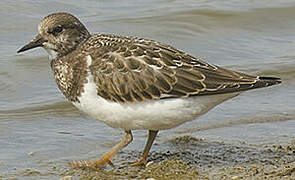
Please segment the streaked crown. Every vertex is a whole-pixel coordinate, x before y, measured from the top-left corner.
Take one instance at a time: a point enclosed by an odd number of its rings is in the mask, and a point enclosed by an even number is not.
[[[87,39],[90,35],[85,27],[77,18],[72,15],[68,13],[55,13],[47,16],[39,23],[38,30],[39,34],[43,40],[43,46],[47,51],[51,57],[51,59],[67,54],[74,50],[80,43]]]

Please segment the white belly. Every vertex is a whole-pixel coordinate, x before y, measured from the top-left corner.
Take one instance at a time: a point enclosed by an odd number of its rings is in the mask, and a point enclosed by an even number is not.
[[[203,114],[218,104],[236,95],[236,94],[211,95],[209,96],[198,96],[187,98],[176,98],[157,100],[132,104],[122,104],[108,101],[97,95],[97,90],[92,77],[89,73],[88,82],[84,87],[84,91],[79,98],[80,103],[73,103],[76,107],[91,117],[107,124],[112,127],[126,129],[124,130],[143,129],[155,130],[168,129],[177,126],[185,122],[190,121]]]

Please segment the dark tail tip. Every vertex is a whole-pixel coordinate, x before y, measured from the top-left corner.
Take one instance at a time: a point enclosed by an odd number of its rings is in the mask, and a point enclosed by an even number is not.
[[[282,82],[280,78],[274,77],[259,77],[259,80],[261,80],[256,83],[258,83],[262,86],[263,86],[265,87],[274,85],[279,84]]]

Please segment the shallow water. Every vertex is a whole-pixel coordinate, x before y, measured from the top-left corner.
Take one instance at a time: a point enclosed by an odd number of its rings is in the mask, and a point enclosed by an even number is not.
[[[90,32],[114,33],[123,35],[144,37],[169,44],[211,63],[252,74],[281,77],[283,81],[281,85],[268,88],[245,92],[219,105],[196,121],[189,122],[171,130],[161,131],[156,141],[160,145],[152,147],[155,150],[163,148],[166,141],[171,138],[188,134],[196,137],[214,141],[223,141],[231,143],[244,142],[251,144],[281,144],[288,143],[294,138],[295,126],[295,95],[294,91],[295,85],[295,2],[291,0],[278,1],[266,0],[231,0],[227,1],[207,0],[165,0],[157,1],[153,0],[143,1],[130,0],[122,2],[117,0],[82,3],[78,0],[62,1],[45,0],[41,2],[29,0],[19,1],[9,0],[1,0],[0,5],[0,178],[19,177],[23,179],[32,179],[27,174],[26,169],[37,169],[41,174],[41,179],[55,179],[57,175],[49,173],[52,167],[67,167],[68,160],[75,160],[95,158],[99,156],[118,141],[122,134],[121,130],[111,128],[99,122],[87,118],[66,101],[57,88],[53,79],[46,52],[39,48],[23,54],[16,54],[16,51],[36,34],[39,21],[50,12],[65,11],[75,14],[88,28]],[[125,151],[143,149],[146,136],[146,131],[134,131],[134,141]]]

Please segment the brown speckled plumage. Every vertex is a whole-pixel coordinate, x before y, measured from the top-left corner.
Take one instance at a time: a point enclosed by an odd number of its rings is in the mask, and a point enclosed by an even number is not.
[[[256,87],[255,84],[260,80],[256,76],[252,76],[228,70],[217,66],[211,65],[189,55],[170,46],[150,40],[112,35],[108,34],[96,34],[89,38],[74,51],[65,56],[52,60],[52,66],[58,86],[67,98],[72,101],[77,101],[83,89],[83,84],[87,82],[86,78],[88,70],[93,75],[97,88],[98,95],[108,100],[116,102],[125,103],[139,102],[148,100],[172,97],[187,97],[193,95],[201,95],[232,92],[245,90]],[[87,69],[86,58],[89,54],[92,59],[92,64]],[[268,84],[261,83],[262,88]]]
[[[59,88],[67,99],[73,102],[79,101],[78,98],[80,96],[83,91],[83,85],[88,82],[86,78],[87,76],[86,61],[80,61],[79,58],[75,58],[69,59],[71,61],[66,61],[66,60],[62,58],[60,59],[55,59],[51,61],[51,65],[54,75],[54,77]]]

